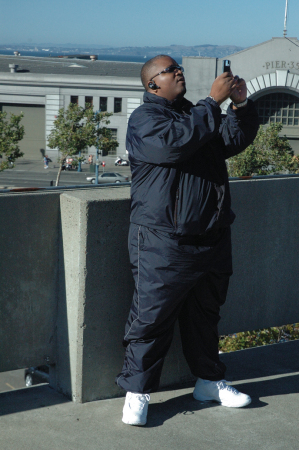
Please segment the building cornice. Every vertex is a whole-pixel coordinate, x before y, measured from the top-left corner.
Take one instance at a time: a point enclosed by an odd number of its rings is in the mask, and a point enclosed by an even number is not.
[[[73,87],[100,88],[105,88],[109,87],[117,89],[131,89],[143,91],[144,89],[140,80],[134,77],[126,77],[101,76],[79,75],[71,75],[34,74],[24,73],[20,74],[16,73],[8,73],[0,72],[0,84],[13,85],[49,86],[53,86],[62,88]]]

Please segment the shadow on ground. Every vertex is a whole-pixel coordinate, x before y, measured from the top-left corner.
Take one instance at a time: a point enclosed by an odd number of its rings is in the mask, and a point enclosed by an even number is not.
[[[299,340],[287,343],[268,346],[221,355],[222,359],[228,367],[228,375],[227,379],[232,381],[234,386],[239,390],[248,394],[252,397],[252,403],[245,409],[252,409],[261,408],[267,405],[265,398],[270,397],[286,396],[299,393],[299,362],[298,358],[299,348]],[[147,426],[151,428],[160,426],[166,421],[177,415],[192,415],[197,411],[218,407],[218,403],[202,403],[193,399],[191,386],[174,386],[164,389],[159,393],[154,394],[155,398],[166,398],[166,400],[152,401],[149,407],[149,420]],[[0,393],[0,416],[63,404],[71,401],[63,395],[58,393],[46,385]],[[183,395],[178,395],[182,389]],[[100,400],[97,405],[101,406]]]
[[[149,417],[147,425],[145,425],[149,428],[160,427],[163,423],[177,415],[183,415],[187,416],[195,414],[195,412],[213,408],[220,406],[215,402],[208,402],[204,403],[198,401],[193,398],[192,393],[190,393],[170,399],[162,403],[156,403],[149,406]],[[262,408],[268,404],[259,400],[259,398],[254,398],[253,401],[246,409]],[[249,393],[249,390],[244,388],[245,393]]]
[[[72,402],[61,394],[58,393],[45,384],[41,386],[39,386],[6,392],[0,394],[0,416],[12,414],[51,406],[69,402],[70,403]]]

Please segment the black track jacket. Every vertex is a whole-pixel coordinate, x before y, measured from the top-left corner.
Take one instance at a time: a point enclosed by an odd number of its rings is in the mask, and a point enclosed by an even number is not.
[[[222,115],[220,107],[211,99],[200,100],[195,106],[184,98],[179,101],[170,102],[163,98],[147,92],[144,95],[144,103],[133,112],[129,120],[126,143],[132,170],[131,201],[131,222],[176,235],[201,235],[210,230],[228,226],[233,222],[235,216],[230,207],[231,203],[225,159],[242,152],[255,138],[258,127],[258,117],[253,102],[249,100],[247,106],[236,110],[229,107],[226,115]]]

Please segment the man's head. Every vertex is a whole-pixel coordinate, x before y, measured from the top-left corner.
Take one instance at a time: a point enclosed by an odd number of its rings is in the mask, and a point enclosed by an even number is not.
[[[146,90],[154,94],[165,98],[170,101],[172,101],[178,98],[183,97],[186,92],[185,80],[183,75],[183,71],[174,59],[166,55],[158,55],[145,63],[141,71],[141,80]],[[170,68],[170,71],[165,70]]]

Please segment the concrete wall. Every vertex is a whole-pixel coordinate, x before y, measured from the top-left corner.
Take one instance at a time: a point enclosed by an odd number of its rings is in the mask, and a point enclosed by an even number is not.
[[[60,217],[59,196],[54,194],[33,194],[29,195],[0,195],[0,204],[0,318],[1,322],[0,331],[1,350],[0,355],[0,371],[6,371],[55,361],[56,350],[55,337],[55,325],[57,305],[57,269],[59,242],[58,236]]]
[[[299,288],[299,280],[297,271],[299,260],[299,236],[298,232],[299,214],[299,178],[283,178],[283,179],[236,181],[230,182],[233,209],[237,217],[232,227],[234,275],[231,281],[227,303],[223,306],[220,330],[222,334],[298,322],[299,320],[298,298]]]
[[[52,385],[77,401],[82,402],[121,395],[121,391],[114,383],[114,377],[121,369],[124,353],[121,343],[126,319],[132,298],[133,284],[128,260],[127,237],[129,222],[129,187],[94,188],[63,193],[59,198],[58,194],[29,194],[0,196],[1,219],[0,223],[1,249],[1,287],[0,294],[1,328],[0,336],[2,344],[0,371],[9,370],[43,363],[50,354]],[[233,229],[234,276],[231,283],[227,302],[222,309],[221,334],[298,322],[299,314],[297,305],[299,281],[297,275],[299,238],[297,230],[298,218],[299,177],[231,182],[233,206],[237,216]],[[166,359],[160,386],[173,384],[192,379],[182,354],[177,328],[173,343]]]

